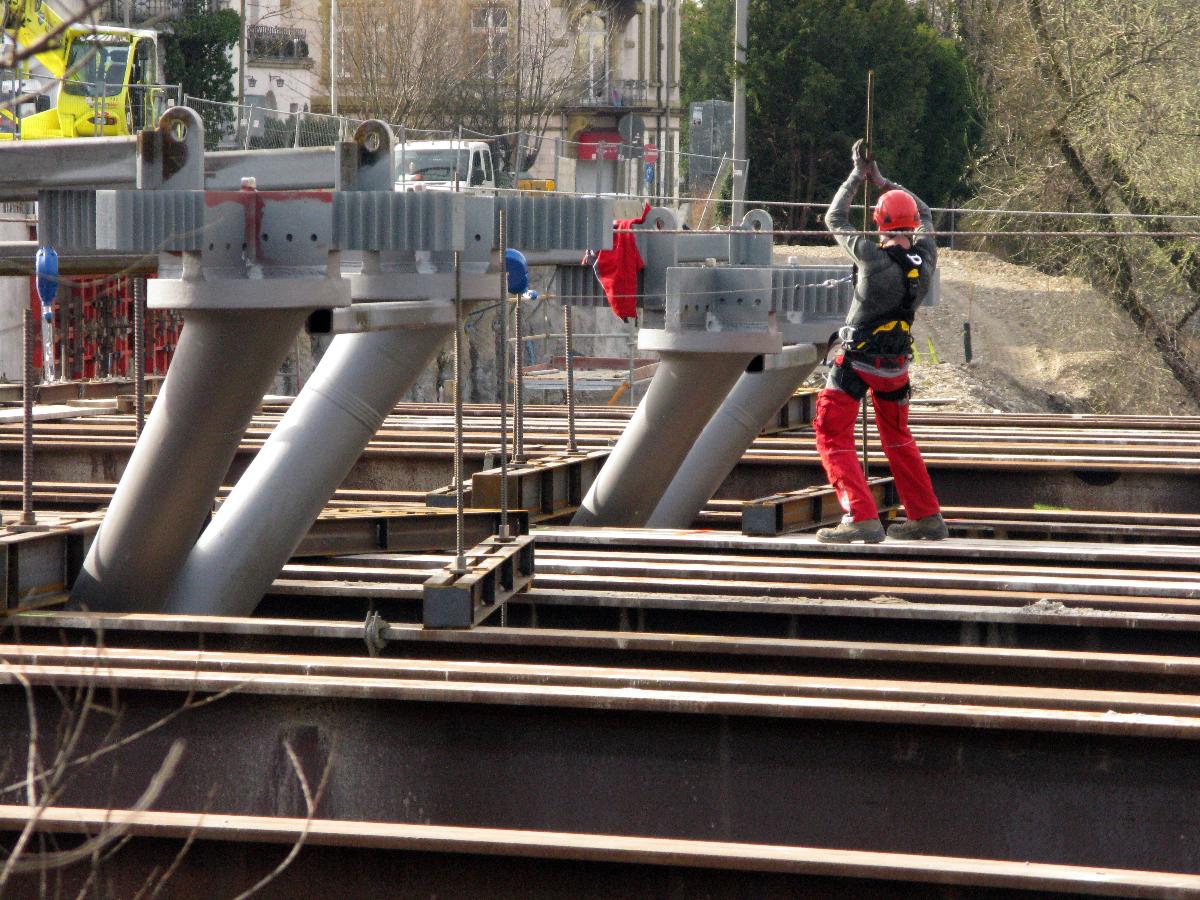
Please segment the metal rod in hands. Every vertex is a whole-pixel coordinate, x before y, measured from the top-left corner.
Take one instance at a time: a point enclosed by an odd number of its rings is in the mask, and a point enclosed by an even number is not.
[[[564,340],[564,348],[566,379],[566,396],[568,427],[568,440],[567,449],[569,453],[575,453],[578,449],[576,431],[576,403],[574,377],[574,353],[572,304],[569,300],[563,304]]]
[[[133,376],[135,384],[135,407],[136,435],[140,436],[144,427],[145,413],[145,320],[146,282],[145,276],[135,276],[131,278],[133,307]]]
[[[873,70],[868,70],[867,77],[867,92],[865,138],[865,148],[869,155],[871,151],[873,124]],[[861,402],[862,460],[863,473],[869,477],[868,420],[867,397],[865,394]],[[869,230],[870,220],[870,179],[865,179],[863,187],[863,231]]]
[[[511,539],[509,524],[508,460],[508,383],[507,272],[506,257],[507,247],[506,214],[502,208],[499,213],[498,233],[500,257],[500,289],[499,316],[501,357],[497,364],[498,374],[500,427],[500,541],[507,541]]]
[[[462,575],[466,572],[464,537],[463,408],[463,379],[462,354],[463,322],[461,265],[461,252],[456,250],[454,254],[455,294],[455,327],[453,347],[455,380],[454,413],[455,433],[454,456],[454,475],[456,498],[455,551],[454,573]]]

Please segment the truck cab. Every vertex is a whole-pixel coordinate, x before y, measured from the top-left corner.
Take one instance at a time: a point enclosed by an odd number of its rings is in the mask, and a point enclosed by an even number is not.
[[[456,173],[460,189],[468,192],[493,194],[497,186],[490,146],[484,141],[445,140],[408,142],[397,146],[394,151],[395,169],[395,191],[450,190],[455,189]]]

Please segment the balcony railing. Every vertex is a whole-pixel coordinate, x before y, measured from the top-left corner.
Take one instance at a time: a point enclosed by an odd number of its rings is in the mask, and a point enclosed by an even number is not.
[[[575,104],[582,107],[593,107],[616,108],[646,105],[651,99],[651,90],[647,81],[643,80],[596,79],[583,81],[574,98]]]
[[[300,28],[256,25],[247,29],[247,54],[251,60],[259,60],[302,63],[310,60],[310,53],[305,30]]]
[[[229,5],[228,0],[108,0],[106,7],[102,7],[105,21],[120,24],[124,23],[128,12],[130,23],[135,26],[153,20],[154,24],[215,12]]]

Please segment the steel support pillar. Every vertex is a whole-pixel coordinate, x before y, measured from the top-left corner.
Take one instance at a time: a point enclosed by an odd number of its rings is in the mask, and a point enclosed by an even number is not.
[[[644,527],[694,443],[755,354],[751,352],[683,352],[663,351],[659,366],[644,397],[574,517],[573,525]]]
[[[764,357],[763,367],[745,371],[698,438],[647,522],[648,527],[671,528],[689,528],[756,438],[818,363],[817,349],[812,343],[786,347],[783,353]]]
[[[663,328],[643,328],[639,335],[639,349],[658,352],[661,360],[643,399],[572,520],[573,525],[644,527],[697,439],[754,357],[782,351],[782,340],[770,313],[773,303],[771,274],[767,270],[704,268],[667,268]]]
[[[245,615],[251,613],[403,393],[411,387],[453,329],[452,316],[432,316],[429,325],[387,331],[340,335],[335,338],[307,384],[193,548],[164,612],[216,615]]]
[[[194,310],[186,313],[184,328],[167,377],[73,589],[72,603],[95,610],[116,611],[157,611],[209,514],[215,497],[251,420],[309,311],[304,309],[230,311],[226,310]]]

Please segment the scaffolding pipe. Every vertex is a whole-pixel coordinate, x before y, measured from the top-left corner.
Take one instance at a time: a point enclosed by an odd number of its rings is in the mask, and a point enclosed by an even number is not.
[[[646,524],[696,440],[756,353],[750,352],[688,352],[661,350],[661,360],[645,395],[573,519],[572,525],[641,527]]]
[[[168,374],[71,593],[73,604],[92,610],[125,612],[158,611],[202,527],[248,427],[309,310],[278,310],[191,310],[184,313],[185,325]]]
[[[802,345],[788,350],[804,350],[794,358],[804,362],[744,372],[709,422],[679,469],[647,523],[647,527],[683,529],[691,527],[704,507],[735,467],[751,444],[813,370],[818,362],[816,348],[812,345]]]
[[[306,385],[193,548],[163,612],[209,615],[250,615],[397,402],[414,383],[453,330],[452,320],[443,315],[432,324],[386,331],[336,336]]]

